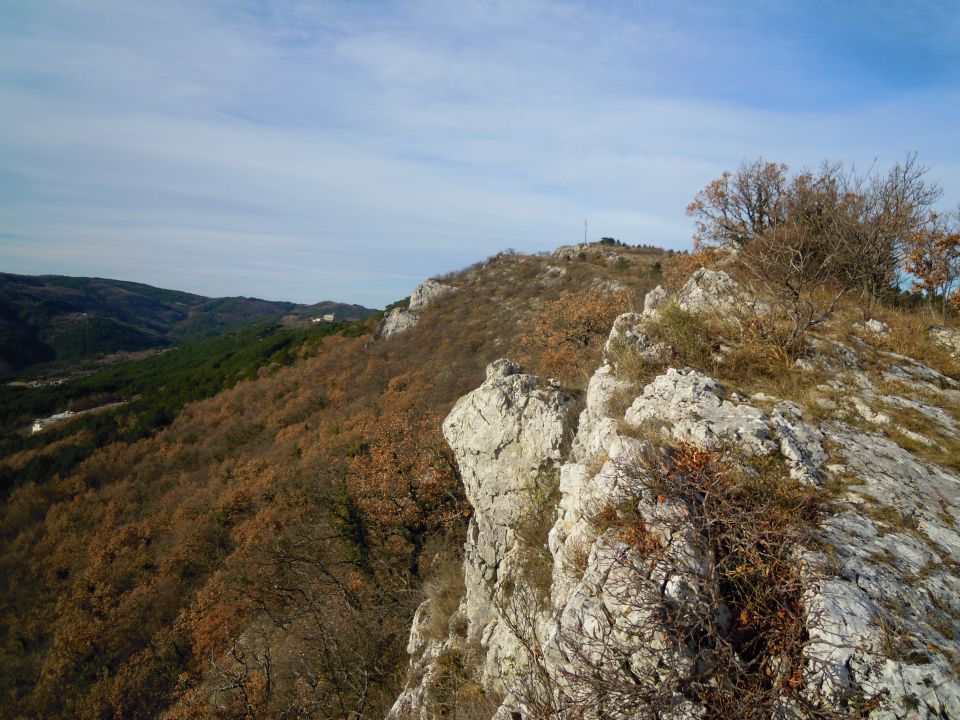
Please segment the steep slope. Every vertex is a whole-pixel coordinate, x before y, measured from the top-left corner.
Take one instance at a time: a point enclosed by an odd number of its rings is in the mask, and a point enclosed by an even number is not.
[[[872,322],[845,340],[811,336],[804,356],[779,370],[792,380],[750,377],[720,332],[703,332],[706,318],[742,335],[744,315],[730,319],[744,295],[724,273],[699,271],[672,300],[660,289],[648,297],[644,314],[624,314],[613,324],[603,362],[592,376],[574,438],[566,431],[575,422],[563,391],[501,359],[489,367],[484,383],[460,400],[444,422],[444,433],[457,459],[475,515],[466,534],[463,594],[442,604],[432,595],[417,610],[408,644],[411,660],[407,685],[394,704],[390,717],[751,718],[960,718],[960,401],[960,382],[914,359],[886,350],[891,328]],[[724,381],[683,365],[700,331],[708,362]],[[741,393],[759,380],[768,392]]]
[[[55,276],[25,276],[0,273],[0,372],[21,370],[39,362],[74,359],[120,351],[132,351],[167,346],[181,340],[209,336],[240,325],[289,316],[303,319],[334,312],[338,320],[355,320],[372,315],[374,311],[360,306],[329,302],[309,306],[247,298],[209,298],[188,293],[161,289],[138,283],[94,278]]]
[[[526,340],[565,298],[608,299],[612,316],[642,300],[665,253],[630,253],[617,267],[598,256],[572,260],[504,254],[440,280],[456,290],[426,301],[415,327],[388,339],[334,335],[306,345],[289,364],[271,364],[226,392],[185,407],[167,428],[147,438],[108,444],[67,473],[16,487],[2,509],[0,572],[0,695],[5,716],[56,718],[239,717],[383,717],[399,691],[406,662],[405,643],[423,577],[434,574],[462,535],[468,514],[458,473],[439,427],[456,400],[479,382],[487,364],[501,355],[523,351],[524,360],[537,364],[547,347]],[[589,333],[577,361],[562,364],[567,383],[585,382],[584,370],[597,362],[603,337]]]

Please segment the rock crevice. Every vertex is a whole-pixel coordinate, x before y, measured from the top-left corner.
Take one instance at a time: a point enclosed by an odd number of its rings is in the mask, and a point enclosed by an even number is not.
[[[673,628],[650,607],[691,607],[710,590],[716,561],[683,500],[652,495],[642,477],[623,473],[623,467],[659,444],[685,443],[706,450],[736,451],[746,457],[775,459],[801,487],[838,487],[835,501],[795,560],[805,584],[801,602],[808,640],[791,682],[804,682],[803,696],[849,704],[851,698],[872,699],[861,712],[873,718],[960,718],[960,530],[960,473],[921,458],[871,430],[811,414],[799,404],[757,393],[751,401],[698,370],[669,368],[638,390],[618,375],[615,358],[626,345],[639,353],[651,351],[643,325],[654,320],[668,298],[659,289],[642,314],[626,314],[613,323],[605,361],[590,378],[574,438],[569,433],[572,397],[554,382],[524,374],[516,363],[503,359],[489,365],[484,383],[457,403],[442,426],[458,461],[467,497],[474,509],[464,548],[465,592],[458,611],[465,628],[439,639],[423,638],[429,600],[418,609],[410,636],[411,680],[394,707],[392,717],[435,717],[428,692],[439,654],[459,644],[479,647],[476,675],[488,695],[504,698],[496,718],[534,718],[547,706],[560,718],[634,717],[609,699],[610,679],[622,678],[649,693],[682,686],[700,673],[699,662],[672,639]],[[550,510],[548,583],[533,587],[520,531],[529,520],[530,501],[545,477],[556,478],[558,501]],[[715,310],[740,292],[724,273],[701,273],[682,291],[684,307],[696,312]],[[835,380],[852,412],[882,400],[861,369],[860,349],[845,346],[850,359]],[[596,521],[600,511],[629,501],[653,553],[637,554],[638,543]],[[886,376],[921,384],[929,394],[934,380],[950,394],[950,383],[917,361],[887,356]],[[955,436],[954,416],[928,403],[892,395],[885,404],[921,413]],[[692,695],[679,692],[665,699],[662,718],[702,718],[710,713]],[[799,718],[811,716],[785,699],[778,717]],[[730,608],[719,606],[712,623],[731,623]],[[634,393],[624,413],[622,395]]]

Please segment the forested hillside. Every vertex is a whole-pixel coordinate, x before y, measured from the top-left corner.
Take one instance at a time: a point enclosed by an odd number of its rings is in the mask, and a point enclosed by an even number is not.
[[[706,680],[689,690],[677,664],[672,683],[718,717],[761,717],[784,698],[831,709],[824,717],[851,718],[883,706],[888,680],[841,701],[807,693],[795,664],[818,626],[806,610],[793,551],[831,515],[854,511],[879,523],[876,536],[896,535],[867,558],[887,578],[869,601],[884,602],[893,587],[923,597],[931,623],[910,630],[902,616],[882,615],[889,648],[869,651],[876,662],[913,663],[921,650],[902,651],[910,631],[929,639],[939,678],[956,667],[954,615],[939,616],[949,602],[920,582],[943,574],[929,563],[908,578],[888,558],[913,545],[901,535],[927,526],[907,518],[892,468],[909,454],[918,498],[940,493],[942,512],[922,522],[946,524],[930,551],[949,557],[955,500],[928,484],[932,472],[951,488],[957,464],[956,393],[959,344],[949,295],[919,260],[942,260],[958,234],[916,204],[886,202],[924,183],[878,180],[876,194],[856,195],[832,165],[817,177],[758,162],[709,184],[690,207],[700,222],[700,248],[689,254],[623,246],[612,240],[531,256],[508,251],[457,273],[426,281],[382,318],[295,328],[270,323],[199,341],[57,386],[5,388],[0,469],[5,496],[0,523],[0,694],[4,716],[15,718],[382,718],[392,706],[441,708],[440,717],[489,718],[507,691],[481,672],[487,665],[518,679],[532,675],[485,657],[493,641],[457,608],[477,587],[464,577],[464,536],[488,507],[467,501],[461,471],[468,466],[476,493],[478,468],[517,458],[493,441],[486,460],[466,436],[526,432],[503,413],[524,412],[531,393],[558,398],[550,442],[518,456],[528,464],[548,445],[556,456],[532,467],[534,486],[517,490],[508,544],[522,556],[523,587],[494,570],[500,617],[517,639],[538,623],[508,613],[517,589],[546,597],[557,567],[547,542],[565,488],[552,465],[572,443],[587,475],[613,462],[602,444],[619,434],[686,467],[683,444],[672,450],[662,431],[671,422],[683,443],[732,434],[731,454],[750,442],[770,453],[766,464],[742,458],[742,471],[717,470],[731,502],[722,516],[763,518],[761,545],[742,540],[737,522],[712,550],[732,579],[721,606],[743,609],[715,627],[703,648],[737,647],[719,676],[741,678],[720,693]],[[614,506],[590,509],[568,523],[649,550],[642,521]],[[886,453],[893,485],[847,492],[871,479],[841,475],[854,458],[834,457],[841,439]],[[440,430],[456,401],[482,384],[484,398],[465,418],[456,457]],[[123,402],[28,435],[24,425],[37,414]],[[584,572],[592,553],[572,544],[561,571]],[[434,643],[424,665],[407,665],[407,639]],[[662,486],[649,512],[677,493],[695,506],[703,493]],[[760,547],[777,547],[778,559],[758,576],[752,569]],[[769,498],[784,498],[810,511],[768,514]],[[810,441],[774,449],[770,437],[790,431]],[[920,292],[906,293],[895,279],[903,268],[915,274]],[[501,547],[488,542],[478,567],[496,568]],[[864,237],[884,252],[880,262],[862,260]],[[768,518],[792,517],[798,538],[780,542],[785,524]],[[540,693],[535,677],[528,696],[553,708],[553,692]],[[775,430],[748,401],[774,406]],[[751,226],[755,194],[770,201]],[[910,708],[920,680],[896,701]],[[656,672],[645,679],[654,695],[664,686]],[[828,482],[807,455],[840,477]],[[637,476],[668,472],[654,462]],[[775,587],[774,605],[755,593]],[[630,421],[646,405],[651,421]]]
[[[181,365],[175,381],[157,382],[160,358],[88,379],[88,390],[110,396],[113,381],[135,390],[163,417],[160,423],[143,420],[134,393],[129,406],[67,423],[52,434],[8,442],[2,460],[10,490],[3,508],[0,571],[4,601],[0,623],[3,715],[10,717],[76,718],[297,717],[383,716],[403,682],[407,631],[423,578],[438,571],[457,551],[468,512],[457,471],[438,427],[455,400],[481,381],[486,363],[509,354],[575,388],[583,388],[614,316],[641,303],[644,293],[660,279],[666,252],[591,246],[555,257],[503,254],[441,280],[454,289],[422,310],[418,325],[389,340],[374,340],[371,324],[362,334],[343,332],[282,342],[248,333],[236,347],[210,346],[204,353],[224,360]],[[55,460],[71,448],[88,448],[73,461]],[[221,386],[220,394],[192,401]]]
[[[150,435],[170,423],[187,403],[211,396],[241,380],[254,378],[261,367],[289,365],[308,347],[329,334],[359,335],[369,331],[370,324],[359,321],[352,323],[325,323],[305,329],[288,329],[276,324],[260,324],[183,345],[140,360],[115,363],[94,373],[63,382],[38,386],[23,383],[0,386],[0,459],[0,489],[4,494],[15,484],[46,481],[56,475],[67,475],[74,466],[99,448],[117,441],[129,443]],[[36,434],[27,431],[34,419],[67,411],[77,415],[55,423]]]
[[[374,311],[360,306],[329,302],[307,305],[240,297],[212,298],[135,283],[109,279],[57,276],[28,276],[0,273],[0,375],[54,360],[67,361],[121,351],[127,352],[170,346],[181,341],[208,337],[242,325],[289,317],[303,320],[333,312],[338,320],[356,320],[371,315]]]

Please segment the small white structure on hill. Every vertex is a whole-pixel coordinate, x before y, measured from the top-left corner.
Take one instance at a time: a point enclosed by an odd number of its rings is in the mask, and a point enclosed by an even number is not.
[[[44,418],[39,418],[34,421],[32,428],[32,433],[37,433],[43,430],[48,425],[57,421],[69,418],[75,414],[73,411],[67,411]]]

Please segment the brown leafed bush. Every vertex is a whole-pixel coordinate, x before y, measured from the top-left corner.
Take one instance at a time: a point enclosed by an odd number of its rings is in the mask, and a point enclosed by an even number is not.
[[[746,458],[724,451],[706,451],[682,442],[675,448],[650,449],[619,467],[622,487],[640,488],[634,497],[594,513],[593,526],[619,548],[614,565],[605,588],[609,604],[621,608],[608,633],[593,627],[558,638],[562,650],[570,658],[555,711],[577,717],[579,712],[598,711],[602,717],[662,718],[687,704],[701,708],[706,719],[763,719],[785,715],[809,718],[855,718],[880,701],[852,694],[828,697],[818,691],[825,671],[804,654],[810,624],[818,622],[805,611],[799,554],[818,520],[821,505],[817,492],[790,479],[779,457]],[[531,696],[544,697],[540,687],[531,687]]]
[[[559,380],[568,387],[577,388],[583,387],[589,375],[598,363],[606,339],[615,318],[630,308],[630,298],[627,292],[612,293],[599,290],[590,289],[578,292],[563,290],[557,299],[543,303],[536,313],[522,322],[521,348],[534,365],[544,373]]]
[[[424,595],[430,601],[429,610],[429,621],[426,627],[426,633],[431,639],[442,641],[448,637],[451,617],[456,613],[465,591],[463,562],[458,553],[441,551],[434,559],[426,575],[423,586]]]

